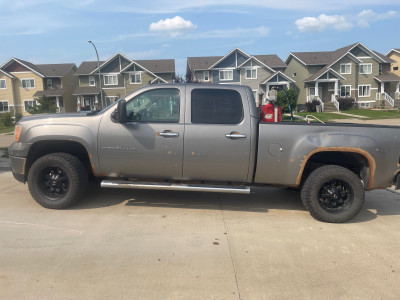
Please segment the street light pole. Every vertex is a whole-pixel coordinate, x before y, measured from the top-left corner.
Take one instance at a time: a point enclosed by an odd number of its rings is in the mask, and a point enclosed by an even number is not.
[[[87,41],[91,44],[92,44],[95,50],[97,58],[98,65],[99,81],[100,93],[100,97],[101,109],[103,109],[104,108],[103,99],[102,87],[101,80],[101,75],[100,68],[99,57],[97,49],[93,42],[90,40]]]

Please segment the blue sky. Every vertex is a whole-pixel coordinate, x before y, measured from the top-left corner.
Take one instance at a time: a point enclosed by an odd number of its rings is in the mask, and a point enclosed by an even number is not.
[[[145,1],[65,0],[60,1],[40,0],[0,0],[0,63],[2,64],[12,57],[23,59],[35,63],[61,63],[72,62],[78,65],[83,61],[96,59],[94,49],[86,40],[92,40],[98,48],[100,59],[105,60],[119,51],[133,59],[155,59],[172,58],[176,60],[176,71],[184,76],[187,56],[223,56],[236,47],[249,54],[278,54],[284,61],[290,52],[309,51],[330,51],[359,41],[369,48],[385,54],[392,48],[400,48],[398,40],[400,27],[400,0],[394,0],[288,0],[284,1],[240,0],[221,0],[217,1],[203,0],[178,1],[166,0]]]

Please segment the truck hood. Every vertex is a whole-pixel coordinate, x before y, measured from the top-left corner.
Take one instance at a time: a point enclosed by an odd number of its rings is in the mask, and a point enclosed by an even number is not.
[[[40,114],[27,116],[22,118],[18,123],[22,123],[26,122],[35,121],[51,122],[53,120],[57,122],[57,121],[61,121],[74,119],[75,120],[79,119],[88,118],[93,116],[96,115],[90,112],[75,112],[77,113],[57,114]]]

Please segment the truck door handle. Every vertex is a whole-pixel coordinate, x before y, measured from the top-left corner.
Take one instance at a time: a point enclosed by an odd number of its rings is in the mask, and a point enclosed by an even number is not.
[[[158,132],[157,135],[167,138],[174,137],[178,137],[179,135],[179,133],[175,132],[167,131],[163,131],[165,132]]]
[[[248,137],[244,134],[241,134],[237,132],[232,132],[230,133],[225,135],[226,138],[235,139],[239,139]]]

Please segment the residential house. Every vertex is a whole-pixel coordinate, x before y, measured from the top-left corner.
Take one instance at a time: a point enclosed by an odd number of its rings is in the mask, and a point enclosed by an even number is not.
[[[35,64],[16,58],[12,58],[0,67],[0,99],[2,111],[10,111],[11,109],[16,113],[23,115],[29,115],[27,107],[32,106],[36,103],[36,99],[45,95],[56,104],[59,113],[72,112],[75,106],[72,96],[72,92],[77,83],[73,75],[77,67],[74,63],[60,64]]]
[[[224,56],[194,57],[188,57],[187,62],[187,76],[192,77],[192,81],[197,81],[202,83],[225,84],[237,84],[250,86],[254,94],[255,100],[258,104],[260,99],[273,99],[269,92],[274,88],[289,88],[295,81],[283,73],[287,65],[276,55],[248,55],[237,47]]]
[[[0,113],[9,112],[12,107],[13,109],[14,105],[14,97],[12,85],[13,81],[16,77],[8,73],[1,69],[0,70]]]
[[[286,60],[287,67],[284,73],[289,77],[296,81],[295,85],[299,94],[298,103],[301,105],[314,100],[318,100],[325,110],[331,109],[335,110],[339,109],[338,98],[343,98],[350,97],[355,99],[356,103],[359,108],[367,108],[380,107],[393,108],[399,106],[399,94],[390,94],[390,91],[399,87],[400,77],[390,72],[390,65],[393,61],[389,58],[375,51],[372,51],[359,42],[333,51],[317,52],[291,52]]]
[[[391,66],[391,72],[399,76],[400,76],[400,49],[392,49],[385,55],[388,57],[393,60],[393,62]]]
[[[149,60],[133,60],[120,53],[118,53],[106,61],[100,61],[100,65],[101,87],[99,83],[98,61],[83,61],[74,74],[79,80],[79,84],[73,93],[76,98],[76,110],[81,111],[97,110],[104,106],[108,106],[116,100],[130,93],[139,88],[149,84],[172,82],[175,76],[175,63],[174,59]],[[103,102],[100,98],[100,86],[103,94]]]

